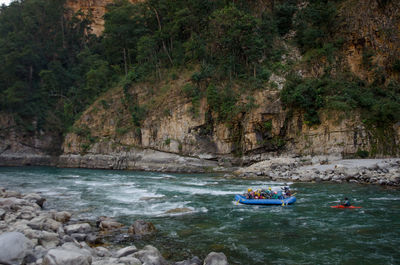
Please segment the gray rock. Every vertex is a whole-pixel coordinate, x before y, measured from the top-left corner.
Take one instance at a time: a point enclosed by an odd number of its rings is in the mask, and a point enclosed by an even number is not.
[[[53,213],[52,218],[57,221],[63,223],[65,223],[69,221],[71,217],[71,213],[70,213],[66,211],[61,211],[63,212],[57,212]]]
[[[126,256],[121,258],[120,257],[119,262],[129,265],[142,265],[142,262],[138,259],[132,256]]]
[[[85,241],[89,243],[90,244],[101,244],[102,242],[101,237],[100,237],[93,233],[87,235]]]
[[[76,240],[79,241],[85,241],[85,240],[87,237],[87,235],[83,233],[75,233],[71,234],[71,237]]]
[[[136,252],[137,250],[138,249],[134,246],[130,246],[123,248],[117,251],[115,255],[117,258],[121,258],[122,257],[127,256]]]
[[[46,200],[46,199],[41,197],[39,194],[35,193],[30,193],[28,194],[24,196],[23,195],[23,199],[34,202],[35,203],[41,207],[42,209],[43,207],[43,205]]]
[[[58,230],[62,225],[61,223],[54,220],[45,216],[40,216],[32,219],[27,225],[33,229],[40,230],[44,230],[48,231],[57,232]]]
[[[6,211],[5,210],[0,208],[0,220],[4,220],[5,214],[6,216]]]
[[[43,246],[36,246],[34,249],[33,254],[34,252],[34,256],[38,259],[36,260],[40,259],[44,257],[47,251]]]
[[[155,227],[151,222],[147,222],[142,220],[136,220],[129,228],[128,232],[132,234],[140,236],[145,235],[152,234],[156,232],[156,228]]]
[[[389,178],[390,181],[397,184],[400,183],[400,174],[398,173],[397,173],[393,175]],[[1,217],[1,213],[0,215]]]
[[[39,244],[46,248],[46,249],[55,247],[60,244],[59,234],[45,231],[40,231],[38,241]]]
[[[17,198],[21,198],[21,193],[16,191],[11,191],[5,190],[2,194],[3,197],[6,198],[14,197]]]
[[[201,265],[202,263],[202,261],[196,256],[191,259],[183,261],[177,262],[173,265]]]
[[[220,252],[219,253],[215,252],[212,252],[208,254],[204,261],[203,265],[229,265],[229,264],[226,257],[224,253]]]
[[[345,168],[344,172],[343,173],[346,179],[347,180],[348,180],[355,177],[359,174],[359,170],[356,168]]]
[[[109,257],[111,256],[111,252],[106,248],[102,247],[96,247],[95,249],[94,247],[95,254],[99,257]]]
[[[65,226],[64,229],[65,233],[66,233],[70,235],[74,233],[89,233],[91,231],[91,227],[90,224],[86,223],[79,223],[81,224],[76,224]]]
[[[166,265],[168,264],[166,260],[162,257],[161,253],[154,247],[150,245],[146,245],[143,249],[139,251],[134,253],[132,256],[139,259],[143,264],[144,265]]]
[[[27,238],[21,233],[17,232],[10,232],[8,233],[4,233],[0,235],[0,264],[20,264],[28,257],[32,254],[32,249],[33,247],[31,241]]]
[[[116,258],[107,258],[105,259],[96,260],[91,264],[94,265],[125,265],[124,263],[120,263],[118,259]]]
[[[55,249],[51,249],[44,258],[42,264],[45,265],[90,265],[92,262],[92,257],[86,253],[78,250]]]
[[[36,213],[35,212],[31,210],[24,209],[22,210],[18,213],[16,217],[17,217],[17,219],[31,220],[32,219],[36,217]]]
[[[109,220],[103,220],[105,221],[101,221],[99,225],[99,228],[103,230],[111,230],[123,227],[124,225],[121,223],[115,221]]]

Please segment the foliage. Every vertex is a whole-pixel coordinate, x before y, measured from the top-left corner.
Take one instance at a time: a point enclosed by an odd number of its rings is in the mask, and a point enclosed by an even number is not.
[[[358,149],[356,153],[357,156],[361,158],[367,158],[369,156],[369,152],[365,150]]]
[[[315,49],[322,48],[326,42],[335,30],[336,24],[337,7],[335,1],[329,1],[317,0],[315,1],[310,1],[306,8],[302,9],[297,15],[296,20],[296,39],[298,44],[302,48],[303,52],[311,49]]]
[[[109,88],[112,82],[111,73],[108,62],[102,59],[96,52],[96,37],[85,33],[90,31],[88,27],[89,21],[85,16],[80,15],[81,19],[73,17],[67,21],[63,0],[47,1],[43,0],[25,1],[14,1],[8,6],[0,6],[0,62],[0,108],[19,116],[19,120],[29,124],[31,120],[37,120],[38,129],[44,129],[51,125],[52,129],[58,128],[62,131],[69,127],[84,109],[102,92]]]
[[[392,82],[387,87],[371,84],[369,85],[355,78],[347,81],[345,77],[334,79],[328,76],[320,79],[314,79],[310,78],[302,79],[296,76],[292,76],[288,81],[281,93],[282,102],[289,107],[302,109],[305,113],[304,118],[307,123],[311,125],[319,123],[318,111],[323,108],[339,110],[344,112],[359,109],[366,124],[370,126],[375,126],[383,128],[400,121],[400,85],[396,82]]]

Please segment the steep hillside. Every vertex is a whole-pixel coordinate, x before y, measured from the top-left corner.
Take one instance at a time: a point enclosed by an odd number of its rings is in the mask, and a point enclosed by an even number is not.
[[[57,111],[51,123],[64,122],[56,132],[46,127],[44,134],[58,135],[65,133],[58,162],[59,166],[178,171],[203,171],[247,164],[278,155],[336,157],[383,157],[400,155],[400,4],[396,1],[369,0],[365,1],[344,0],[340,1],[239,1],[229,4],[224,1],[169,1],[165,0],[139,1],[77,1],[69,0],[64,3],[68,10],[80,11],[74,19],[81,18],[83,24],[90,22],[91,29],[73,26],[86,34],[78,43],[85,43],[72,62],[70,58],[63,63],[66,73],[61,75],[52,58],[44,73],[37,74],[38,91],[50,91],[54,96],[54,88],[66,86],[54,105]],[[25,141],[23,137],[13,137],[6,134],[7,142]],[[8,113],[19,109],[14,106],[5,104]]]

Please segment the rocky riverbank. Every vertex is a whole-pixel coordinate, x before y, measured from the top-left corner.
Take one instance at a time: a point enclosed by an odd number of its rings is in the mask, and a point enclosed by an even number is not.
[[[359,159],[339,160],[329,161],[325,159],[313,159],[285,157],[280,157],[278,158],[272,158],[240,169],[234,172],[234,176],[245,178],[267,178],[276,181],[320,182],[323,181],[328,181],[340,183],[344,182],[357,183],[376,184],[392,186],[400,186],[400,158],[382,159]]]
[[[102,245],[101,234],[111,234],[125,225],[106,217],[100,217],[95,225],[85,222],[77,222],[71,221],[71,213],[64,211],[49,211],[44,208],[46,199],[35,193],[25,194],[0,188],[0,264],[54,265],[137,265],[228,265],[227,257],[222,253],[210,252],[204,260],[197,257],[178,262],[172,262],[165,259],[156,247],[149,245],[139,249],[133,245],[122,248]],[[151,223],[141,220],[137,220],[128,228],[128,233],[137,238],[154,233],[156,228]]]

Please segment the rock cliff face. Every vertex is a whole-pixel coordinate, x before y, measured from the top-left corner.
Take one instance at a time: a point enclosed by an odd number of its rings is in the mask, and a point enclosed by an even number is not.
[[[19,129],[17,124],[12,116],[4,113],[0,113],[0,166],[40,165],[55,165],[57,160],[57,156],[60,152],[60,145],[62,140],[59,135],[55,135],[50,132],[39,131],[35,131],[31,133],[27,132],[22,132],[23,130]],[[31,127],[35,129],[36,125],[34,122]]]
[[[346,115],[345,113],[323,113],[321,126],[310,127],[303,122],[301,113],[289,113],[281,107],[278,90],[265,90],[254,93],[256,108],[241,114],[233,124],[220,123],[207,107],[205,99],[201,102],[198,115],[194,116],[190,110],[192,105],[186,98],[178,93],[185,79],[166,81],[158,86],[171,88],[157,98],[150,98],[144,93],[135,93],[135,91],[143,91],[144,84],[131,89],[130,93],[135,95],[139,105],[153,104],[140,128],[135,128],[132,124],[129,108],[125,104],[122,88],[110,91],[90,107],[75,124],[75,132],[67,134],[63,146],[62,164],[66,166],[70,165],[88,167],[126,168],[168,170],[178,171],[186,169],[190,171],[216,166],[216,160],[220,166],[228,166],[259,161],[275,155],[305,156],[310,155],[334,156],[338,157],[351,156],[360,150],[367,150],[381,156],[390,152],[380,148],[379,138],[364,126],[357,114]],[[384,139],[392,146],[398,146],[400,129],[397,125],[393,130],[392,139]],[[208,160],[208,165],[197,167],[195,163],[203,163]],[[158,104],[162,104],[164,111],[159,110]],[[145,166],[145,160],[151,163]],[[178,156],[187,157],[179,160]],[[180,161],[186,163],[179,166]]]
[[[104,29],[104,15],[106,11],[106,6],[114,1],[112,0],[66,0],[66,6],[71,9],[73,13],[80,11],[87,15],[89,15],[92,20],[91,29],[92,27],[92,33],[100,36]]]
[[[106,6],[114,2],[113,0],[67,0],[65,5],[70,8],[73,13],[80,11],[84,14],[89,16],[91,18],[92,22],[91,26],[93,34],[97,35],[101,35],[104,29],[104,16],[106,12]],[[141,0],[130,0],[131,3],[138,2]]]
[[[348,65],[351,71],[362,79],[370,81],[377,70],[385,73],[387,77],[391,77],[395,79],[399,79],[399,74],[393,71],[392,67],[395,60],[400,58],[400,1],[387,1],[367,0],[365,1],[344,1],[340,11],[341,26],[339,31],[342,36],[345,36],[346,40],[344,52],[345,52]],[[367,54],[372,51],[374,55],[370,57],[371,62],[365,62],[369,55]]]

